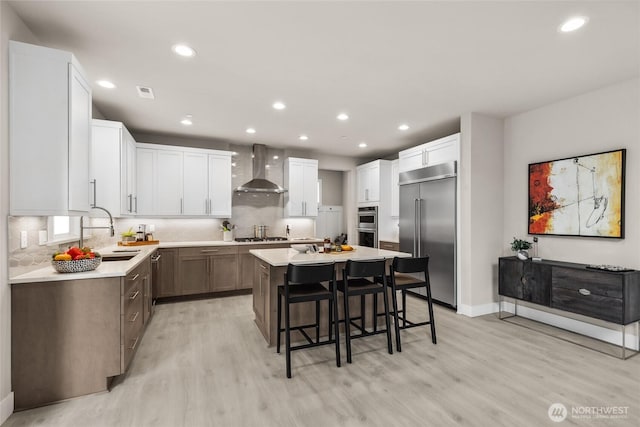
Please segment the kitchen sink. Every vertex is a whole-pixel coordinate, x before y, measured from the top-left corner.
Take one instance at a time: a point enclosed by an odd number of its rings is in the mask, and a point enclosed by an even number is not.
[[[137,255],[133,254],[119,254],[117,255],[103,255],[102,258],[102,262],[119,261],[127,261],[135,257]]]

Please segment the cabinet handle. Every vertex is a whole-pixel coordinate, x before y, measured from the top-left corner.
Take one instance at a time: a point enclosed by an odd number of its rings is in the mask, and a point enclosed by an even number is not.
[[[267,270],[267,267],[261,264],[260,263],[260,267],[265,270]]]
[[[93,185],[93,204],[90,205],[94,208],[97,204],[97,181],[98,180],[94,179],[89,182]]]
[[[134,211],[135,213],[139,212],[137,210],[137,196],[135,196],[133,197],[134,201],[134,207],[135,205]]]
[[[180,198],[180,213],[182,214],[184,210],[183,198]]]
[[[135,291],[129,298],[131,300],[135,300],[139,294],[140,293],[139,291]]]
[[[429,161],[429,153],[426,149],[424,152],[424,160],[423,165],[426,166],[428,165]]]
[[[210,249],[206,250],[201,250],[201,253],[206,253],[219,252],[219,249]]]
[[[137,337],[136,337],[134,341],[133,340],[133,344],[127,349],[133,350],[135,349],[139,340],[139,336]]]
[[[527,281],[527,280],[525,276],[522,276],[520,280],[523,285],[526,285]]]
[[[128,210],[130,213],[133,212],[133,203],[132,198],[133,200],[133,196],[134,195],[130,194],[127,196],[129,201],[129,205]]]
[[[365,189],[365,200],[368,201],[369,199],[369,190],[367,189]]]
[[[588,289],[582,288],[577,291],[582,295],[586,296],[591,295],[591,293]]]
[[[132,323],[136,321],[139,315],[139,312],[136,312],[129,321],[130,322]]]
[[[134,281],[139,277],[139,274],[135,274],[135,276],[129,280]]]

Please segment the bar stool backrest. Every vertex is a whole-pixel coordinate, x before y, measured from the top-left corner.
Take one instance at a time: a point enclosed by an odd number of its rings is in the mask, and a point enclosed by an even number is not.
[[[285,283],[289,284],[298,284],[320,282],[325,282],[334,280],[335,274],[335,263],[331,262],[332,263],[314,264],[289,264],[287,268],[285,279]]]
[[[353,278],[359,278],[383,276],[385,275],[385,259],[379,260],[370,260],[358,261],[348,260],[346,264],[345,271],[347,276]]]
[[[428,281],[428,270],[429,256],[425,257],[403,258],[395,257],[392,264],[392,268],[394,272],[403,273],[424,273]]]

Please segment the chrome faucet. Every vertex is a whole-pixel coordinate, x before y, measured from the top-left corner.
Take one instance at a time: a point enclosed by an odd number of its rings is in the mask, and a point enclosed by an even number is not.
[[[107,213],[109,217],[110,223],[109,227],[85,227],[83,224],[83,216],[80,217],[80,232],[79,245],[81,248],[84,247],[84,229],[110,229],[110,236],[113,237],[115,236],[115,231],[113,222],[113,218],[110,212],[106,209],[102,207],[96,206],[91,206],[92,209],[98,209],[103,211]]]

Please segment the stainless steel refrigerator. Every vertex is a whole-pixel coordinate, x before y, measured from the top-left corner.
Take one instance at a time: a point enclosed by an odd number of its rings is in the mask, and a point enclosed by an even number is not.
[[[399,225],[400,251],[411,253],[415,256],[429,256],[429,273],[433,299],[456,308],[457,286],[456,263],[456,162],[450,162],[420,169],[401,173],[399,178],[400,192],[400,218]],[[426,296],[426,292],[421,289],[419,293]]]

